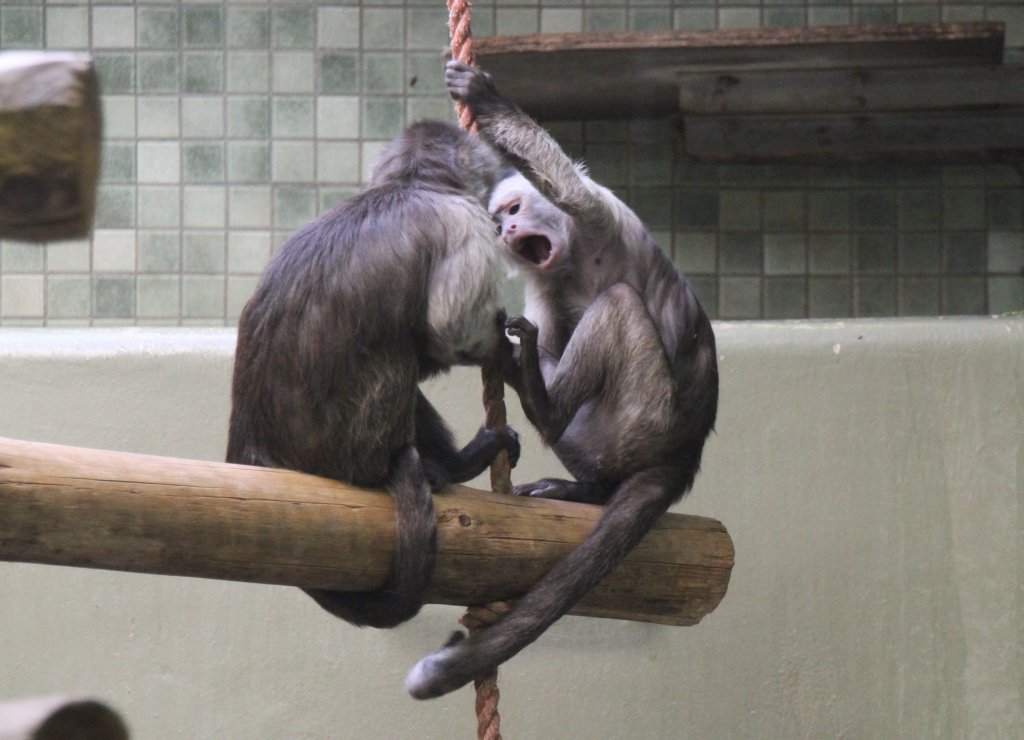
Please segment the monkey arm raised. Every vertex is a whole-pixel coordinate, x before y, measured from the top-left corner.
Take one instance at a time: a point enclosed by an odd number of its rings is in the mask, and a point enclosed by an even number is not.
[[[388,495],[290,471],[87,449],[0,438],[0,560],[29,562],[343,590],[371,590],[387,580],[393,550],[394,512]],[[492,494],[454,485],[434,498],[438,519],[438,554],[429,602],[465,605],[512,598],[524,592],[584,538],[598,520],[602,507]],[[668,513],[656,525],[620,567],[577,603],[570,613],[678,625],[695,624],[722,601],[735,557],[730,537],[719,521]]]
[[[566,212],[583,223],[591,225],[599,232],[614,225],[615,215],[595,185],[563,151],[557,142],[537,123],[510,100],[501,95],[486,72],[457,61],[449,61],[446,66],[446,83],[453,98],[464,101],[470,108],[482,132],[542,194]]]

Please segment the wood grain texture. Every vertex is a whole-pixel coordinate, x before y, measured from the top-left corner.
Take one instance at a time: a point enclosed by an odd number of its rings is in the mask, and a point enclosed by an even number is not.
[[[958,67],[949,66],[876,69],[802,69],[771,71],[753,70],[728,72],[683,74],[679,78],[679,109],[685,114],[733,114],[876,113],[894,111],[933,111],[1024,106],[1024,66],[1009,65],[1005,66],[974,65]]]
[[[89,233],[93,218],[100,159],[101,120],[97,78],[89,56],[55,52],[8,52],[0,54],[0,237],[31,241],[43,241],[83,237]]]
[[[811,114],[800,116],[686,116],[682,123],[684,149],[688,157],[703,162],[764,162],[789,161],[818,163],[884,160],[925,164],[941,162],[981,163],[1006,161],[1020,163],[1024,157],[1024,107],[935,112],[920,111],[854,115]]]
[[[322,588],[365,590],[381,586],[388,575],[394,532],[392,503],[385,494],[295,472],[0,439],[0,560],[30,562]],[[484,603],[519,596],[589,533],[602,511],[601,507],[485,493],[464,487],[451,487],[434,497],[438,521],[438,557],[429,602],[460,605]],[[734,557],[731,539],[719,521],[670,513],[663,517],[621,566],[581,600],[571,613],[679,625],[694,624],[716,607],[726,592]]]
[[[561,34],[477,38],[476,47],[479,65],[491,72],[502,92],[537,118],[549,120],[657,116],[678,111],[678,76],[689,73],[750,70],[906,67],[941,64],[954,66],[995,65],[1002,61],[1004,30],[999,22],[907,24],[770,29]]]

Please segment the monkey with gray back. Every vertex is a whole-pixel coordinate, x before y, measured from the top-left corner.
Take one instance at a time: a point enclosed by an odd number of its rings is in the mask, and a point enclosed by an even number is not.
[[[525,413],[576,480],[546,479],[516,487],[517,494],[607,505],[602,517],[587,538],[523,596],[500,622],[468,639],[457,635],[438,652],[421,660],[408,675],[406,686],[416,698],[435,697],[454,690],[516,654],[535,639],[620,562],[666,510],[692,487],[717,410],[718,379],[715,343],[710,321],[689,285],[632,211],[608,190],[592,181],[532,119],[499,94],[486,72],[450,61],[445,75],[451,96],[468,104],[483,133],[520,171],[495,186],[490,208],[509,256],[526,271],[526,316],[508,318],[507,330],[521,339],[518,357],[507,367],[507,381],[518,390]]]
[[[369,592],[307,591],[324,609],[356,625],[392,627],[417,614],[434,565],[436,526],[430,490],[480,474],[500,450],[507,450],[514,465],[520,450],[515,432],[499,433],[484,429],[460,452],[443,420],[419,390],[418,383],[457,364],[480,364],[508,340],[503,335],[496,272],[501,261],[493,224],[484,206],[502,164],[489,145],[449,124],[427,122],[411,126],[382,153],[367,189],[298,230],[274,255],[239,320],[227,461],[297,470],[363,486],[384,487],[395,503],[396,545],[390,580],[379,590]]]

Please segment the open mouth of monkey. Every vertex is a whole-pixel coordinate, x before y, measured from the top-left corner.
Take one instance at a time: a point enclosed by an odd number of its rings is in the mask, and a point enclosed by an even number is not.
[[[542,268],[550,260],[553,250],[551,241],[545,235],[526,235],[516,240],[512,246],[516,254],[523,259]]]

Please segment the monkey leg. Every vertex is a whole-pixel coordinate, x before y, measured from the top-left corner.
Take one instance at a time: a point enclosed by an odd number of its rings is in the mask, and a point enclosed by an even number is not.
[[[620,282],[601,293],[583,314],[557,364],[550,382],[545,386],[540,370],[536,328],[519,316],[510,330],[520,336],[521,394],[524,411],[579,482],[547,480],[518,487],[518,494],[603,503],[622,480],[642,468],[658,466],[669,437],[675,401],[675,387],[659,332],[638,293],[631,287]]]
[[[307,593],[322,607],[336,616],[356,625],[382,628],[393,627],[415,616],[422,606],[424,594],[432,576],[436,552],[436,523],[430,488],[416,449],[410,445],[396,454],[385,487],[395,503],[396,541],[390,580],[379,590],[368,592],[350,592],[319,589],[305,589]]]
[[[625,480],[618,488],[595,527],[581,544],[553,567],[498,623],[467,639],[451,640],[437,652],[420,660],[407,676],[406,687],[415,698],[422,699],[437,697],[454,690],[511,658],[536,639],[586,592],[618,566],[679,493],[675,469],[660,468],[640,472]]]

